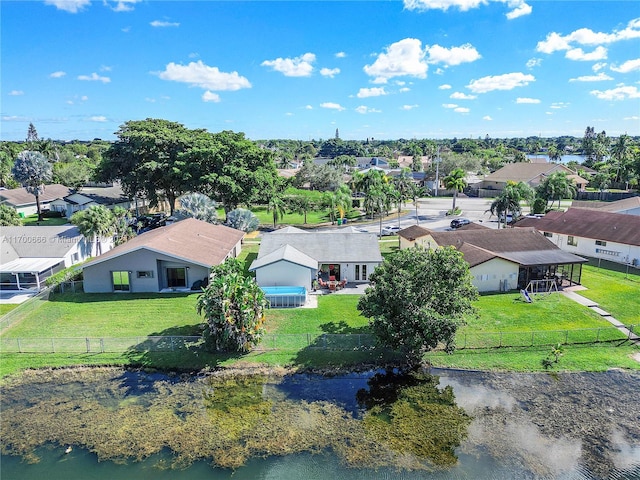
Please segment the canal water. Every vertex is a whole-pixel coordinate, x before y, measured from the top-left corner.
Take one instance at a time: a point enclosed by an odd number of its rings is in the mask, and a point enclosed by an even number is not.
[[[28,372],[19,379],[11,379],[2,386],[0,444],[2,448],[0,478],[5,479],[271,479],[581,479],[640,479],[640,372],[505,374],[430,369],[417,372],[380,371],[324,375],[253,371],[251,375],[235,372],[194,376],[151,373],[113,369],[74,369]]]

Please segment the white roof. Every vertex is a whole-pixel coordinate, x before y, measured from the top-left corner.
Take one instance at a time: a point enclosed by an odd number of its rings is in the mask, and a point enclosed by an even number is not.
[[[0,265],[0,272],[5,273],[40,273],[61,263],[64,260],[60,258],[23,258],[21,259],[17,259]]]
[[[282,260],[310,268],[314,269],[318,269],[318,261],[298,250],[290,245],[284,245],[278,249],[258,259],[254,260],[249,269],[251,271],[255,270],[259,268]]]

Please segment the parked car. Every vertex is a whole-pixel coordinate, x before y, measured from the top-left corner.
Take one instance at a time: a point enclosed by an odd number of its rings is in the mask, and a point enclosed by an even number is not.
[[[400,227],[396,226],[386,226],[382,228],[381,233],[382,236],[395,235],[400,231]]]
[[[472,223],[469,219],[463,218],[455,218],[457,219],[452,220],[450,224],[451,229],[456,229],[468,224]]]

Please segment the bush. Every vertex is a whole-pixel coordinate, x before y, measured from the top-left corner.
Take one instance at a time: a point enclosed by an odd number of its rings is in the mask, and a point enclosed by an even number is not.
[[[49,287],[53,287],[57,286],[62,283],[73,280],[79,280],[82,275],[82,269],[77,265],[73,265],[54,274],[50,276],[45,279],[45,285]]]
[[[61,218],[64,216],[62,212],[58,211],[46,210],[42,212],[42,217],[45,218]]]

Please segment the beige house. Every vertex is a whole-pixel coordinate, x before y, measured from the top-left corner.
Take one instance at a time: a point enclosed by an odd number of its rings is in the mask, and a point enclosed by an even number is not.
[[[88,293],[123,292],[146,292],[198,290],[202,285],[208,283],[210,268],[240,254],[244,232],[221,225],[216,225],[190,218],[167,226],[148,231],[96,258],[83,266],[84,290]]]
[[[579,256],[562,251],[534,228],[520,229],[491,229],[485,228],[438,232],[418,226],[412,226],[399,232],[400,248],[410,248],[415,245],[420,245],[426,248],[434,248],[452,246],[463,253],[465,261],[469,264],[474,286],[481,292],[498,291],[506,291],[526,288],[532,281],[557,278],[560,285],[579,284],[581,275],[581,265],[587,261]]]
[[[471,186],[477,188],[481,197],[494,196],[503,190],[508,181],[519,182],[523,182],[534,188],[543,183],[544,179],[550,175],[557,172],[563,172],[567,174],[568,178],[574,181],[578,190],[583,191],[589,181],[582,178],[569,168],[561,164],[539,163],[531,163],[520,162],[516,163],[510,163],[490,174],[486,176],[479,182]]]

